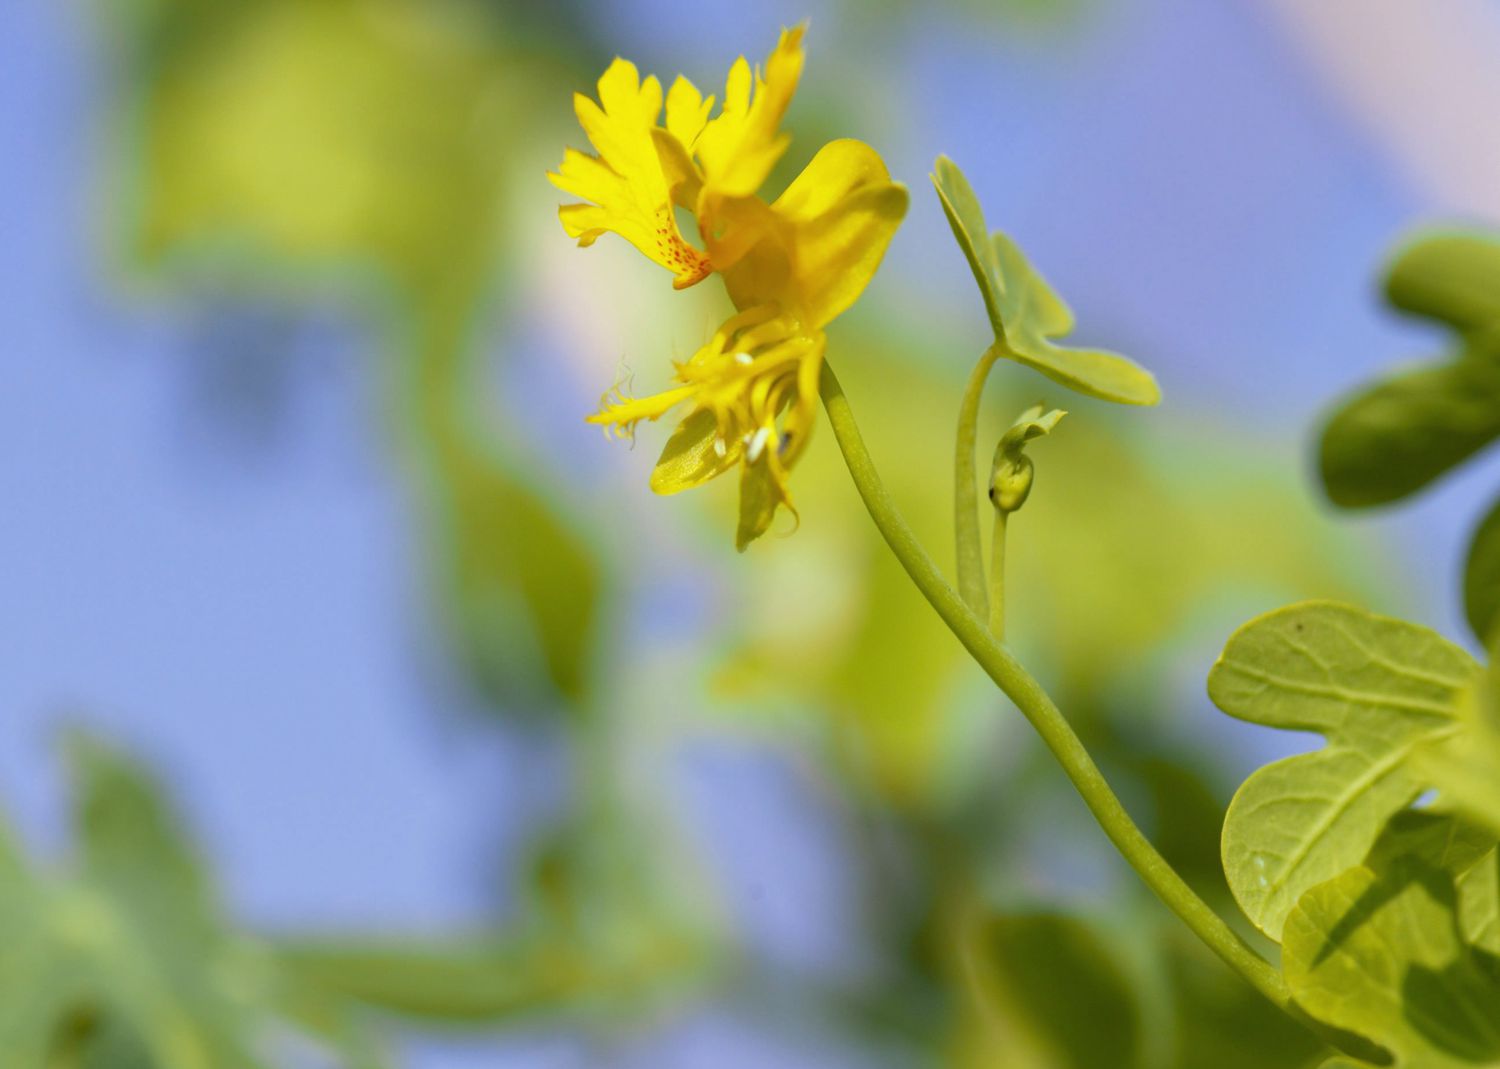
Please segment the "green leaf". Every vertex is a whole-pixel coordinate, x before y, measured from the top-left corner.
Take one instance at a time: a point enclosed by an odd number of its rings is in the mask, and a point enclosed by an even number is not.
[[[73,782],[73,818],[83,877],[91,884],[128,903],[132,909],[154,914],[174,932],[189,927],[210,928],[217,923],[212,892],[197,856],[157,788],[140,767],[96,739],[76,731],[67,738],[66,750]]]
[[[1082,394],[1120,403],[1154,405],[1160,401],[1160,390],[1151,374],[1124,356],[1110,352],[1057,346],[1051,339],[1065,336],[1073,327],[1072,312],[1031,265],[1016,244],[1003,233],[989,231],[976,195],[957,165],[945,157],[937,159],[932,179],[956,239],[968,260],[984,300],[1000,355],[1013,359]]]
[[[1398,1065],[1415,1069],[1453,1069],[1500,1065],[1500,962],[1464,942],[1456,919],[1456,897],[1451,876],[1412,857],[1402,857],[1380,872],[1359,866],[1309,891],[1287,918],[1283,946],[1283,969],[1294,998],[1310,1015],[1327,1024],[1364,1037],[1391,1051]]]
[[[1463,589],[1466,616],[1471,629],[1480,641],[1488,646],[1500,611],[1500,500],[1479,524],[1472,538],[1465,566]]]
[[[1428,780],[1440,789],[1443,803],[1500,835],[1500,664],[1492,655],[1490,667],[1475,679],[1459,700],[1457,708],[1458,731],[1449,738],[1436,741],[1419,754],[1419,761]]]
[[[474,351],[468,343],[473,299],[464,285],[441,286],[436,281],[419,295],[416,312],[419,335],[412,387],[407,394],[435,518],[434,542],[445,585],[453,636],[470,674],[495,708],[551,707],[558,696],[579,709],[587,703],[604,581],[602,562],[558,492],[561,482],[526,441],[511,443],[494,435],[492,427],[505,424],[500,414],[476,402]]]
[[[1404,860],[1414,861],[1445,872],[1456,880],[1459,926],[1465,941],[1493,953],[1500,953],[1500,852],[1496,849],[1500,833],[1471,822],[1456,814],[1429,810],[1408,810],[1394,817],[1367,857],[1365,865],[1379,873]]]
[[[1043,404],[1039,403],[1024,411],[1003,434],[998,445],[998,450],[1008,453],[1017,454],[1023,449],[1024,445],[1035,438],[1049,434],[1067,413],[1059,409],[1047,410]]]
[[[1408,312],[1443,322],[1465,332],[1500,320],[1500,242],[1473,234],[1430,234],[1416,239],[1400,250],[1387,271],[1386,293],[1391,305]]]
[[[1404,858],[1415,860],[1458,877],[1467,872],[1494,850],[1497,838],[1495,833],[1447,813],[1428,810],[1406,810],[1392,818],[1368,854],[1365,863],[1371,869],[1382,871]]]
[[[1425,628],[1332,603],[1309,602],[1271,612],[1248,623],[1233,635],[1209,676],[1209,695],[1224,712],[1241,719],[1283,729],[1321,732],[1328,740],[1324,749],[1278,761],[1254,773],[1237,791],[1226,816],[1222,845],[1225,873],[1236,899],[1254,924],[1273,938],[1280,938],[1284,919],[1304,892],[1361,862],[1389,819],[1419,796],[1426,783],[1414,757],[1424,745],[1457,733],[1457,703],[1479,669],[1465,652]]]
[[[1337,408],[1323,430],[1320,445],[1320,472],[1328,497],[1339,506],[1355,508],[1386,504],[1416,492],[1500,436],[1500,346],[1492,335],[1471,345],[1457,360],[1399,372],[1347,398]]]

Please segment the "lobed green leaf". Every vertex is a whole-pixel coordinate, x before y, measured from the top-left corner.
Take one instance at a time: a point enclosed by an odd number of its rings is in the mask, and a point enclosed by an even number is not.
[[[995,347],[999,354],[1028,366],[1079,393],[1118,403],[1152,405],[1160,401],[1160,392],[1153,375],[1129,359],[1113,352],[1062,347],[1050,340],[1068,334],[1073,326],[1073,314],[1012,240],[1001,232],[990,233],[976,195],[958,166],[946,157],[937,159],[932,179],[958,244],[964,252],[982,294],[995,337]]]
[[[1209,676],[1209,696],[1228,715],[1267,726],[1322,733],[1328,741],[1324,749],[1278,761],[1254,773],[1235,794],[1226,816],[1221,847],[1226,877],[1237,901],[1255,926],[1278,940],[1287,915],[1306,891],[1362,862],[1391,817],[1409,806],[1427,785],[1417,757],[1426,745],[1457,733],[1457,707],[1461,694],[1479,670],[1469,655],[1428,629],[1333,603],[1310,602],[1274,611],[1251,621],[1233,635]]]

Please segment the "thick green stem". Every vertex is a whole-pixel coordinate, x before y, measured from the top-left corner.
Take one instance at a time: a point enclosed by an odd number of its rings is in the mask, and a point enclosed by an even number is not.
[[[970,377],[963,396],[958,422],[954,469],[955,473],[954,504],[955,508],[956,568],[958,590],[971,611],[982,617],[987,613],[987,605],[979,506],[977,493],[976,446],[978,412],[987,376],[999,356],[993,346],[981,356]]]
[[[989,575],[990,631],[996,641],[1003,642],[1005,634],[1005,571],[1008,513],[997,507],[994,512]]]
[[[1255,951],[1193,891],[1139,829],[1107,783],[1086,748],[1044,690],[946,582],[901,515],[876,470],[835,374],[825,363],[819,388],[836,438],[857,489],[878,529],[916,586],[983,669],[1021,711],[1051,751],[1112,843],[1148,886],[1220,958],[1275,1004],[1301,1019],[1278,970]]]

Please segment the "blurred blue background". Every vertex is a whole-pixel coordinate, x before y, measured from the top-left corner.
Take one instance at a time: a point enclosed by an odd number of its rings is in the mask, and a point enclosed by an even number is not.
[[[81,2],[0,7],[0,226],[5,355],[0,360],[0,725],[0,790],[16,824],[45,852],[66,840],[55,742],[61,724],[90,724],[148,760],[172,785],[240,923],[255,930],[443,934],[516,910],[515,859],[532,830],[566,805],[567,741],[537,720],[473,715],[484,703],[449,650],[419,518],[423,495],[404,480],[375,328],[340,304],[290,309],[271,300],[159,292],[131,266],[125,189],[142,181],[120,148],[130,73],[108,19]],[[1317,416],[1335,396],[1396,361],[1437,351],[1443,340],[1380,309],[1374,279],[1394,240],[1422,221],[1491,220],[1500,202],[1490,126],[1466,129],[1467,141],[1414,132],[1382,78],[1440,110],[1451,97],[1496,114],[1500,66],[1470,64],[1478,43],[1500,40],[1500,7],[1454,3],[1450,22],[1425,13],[1406,68],[1389,70],[1379,38],[1413,33],[1410,5],[1164,1],[1059,5],[743,4],[656,1],[559,6],[589,30],[570,80],[615,51],[668,78],[679,69],[712,86],[736,54],[763,55],[780,26],[811,16],[808,71],[790,118],[801,161],[827,130],[872,141],[914,199],[870,299],[906,338],[961,341],[917,356],[960,376],[983,341],[982,313],[925,176],[941,152],[968,172],[995,224],[1013,233],[1079,313],[1081,339],[1126,351],[1155,371],[1165,390],[1161,434],[1231,433],[1263,472],[1321,511],[1308,460]],[[574,252],[552,219],[558,197],[541,175],[577,135],[565,92],[524,99],[531,122],[556,134],[515,150],[529,164],[508,191],[510,313],[485,316],[480,349],[515,361],[485,377],[497,407],[582,486],[583,521],[608,543],[610,527],[661,536],[616,625],[638,629],[632,656],[671,662],[689,634],[735,610],[732,592],[813,528],[732,559],[672,531],[683,513],[646,495],[644,469],[659,437],[632,454],[581,425],[622,356],[644,369],[671,354],[650,305],[617,334],[612,325],[648,279],[584,311],[553,296],[571,277],[590,288],[629,250]],[[675,811],[735,926],[773,967],[831,977],[860,968],[863,931],[848,919],[847,817],[822,772],[785,739],[711,728],[721,714],[702,712],[709,725],[652,745],[662,806]],[[828,1066],[885,1064],[880,1054],[791,1006],[769,1021],[730,998],[709,998],[602,1042],[564,1020],[531,1020],[501,1034],[413,1035],[405,1044],[410,1066]],[[1459,637],[1457,565],[1481,495],[1500,475],[1486,462],[1397,513],[1320,520],[1319,536],[1369,555],[1384,603]],[[1201,696],[1202,677],[1227,627],[1174,646],[1173,691],[1233,772],[1286,745],[1220,724]],[[694,701],[665,681],[637,683],[636,704]],[[699,315],[670,337],[677,350],[702,326]],[[727,512],[708,521],[727,542]]]

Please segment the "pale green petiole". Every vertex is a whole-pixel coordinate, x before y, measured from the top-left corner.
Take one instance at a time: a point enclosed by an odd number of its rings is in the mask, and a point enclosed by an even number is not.
[[[1008,513],[997,507],[994,512],[989,573],[989,630],[997,642],[1003,642],[1005,634],[1005,565]]]
[[[987,376],[999,356],[996,346],[982,354],[971,375],[963,395],[958,422],[955,458],[955,506],[956,572],[959,592],[972,612],[982,617],[988,613],[980,520],[980,509],[977,491],[976,446],[978,412]]]

